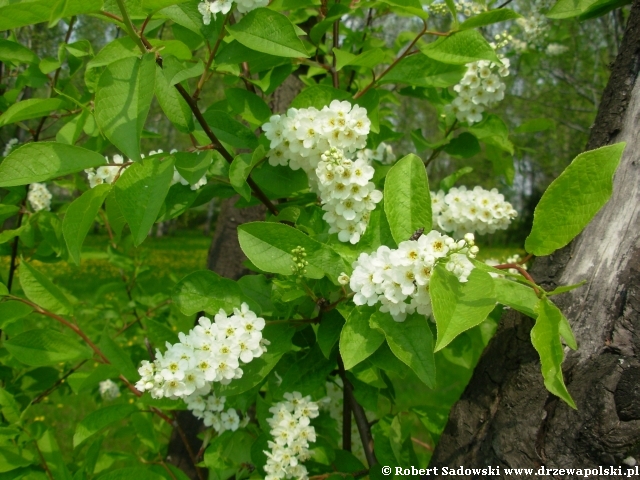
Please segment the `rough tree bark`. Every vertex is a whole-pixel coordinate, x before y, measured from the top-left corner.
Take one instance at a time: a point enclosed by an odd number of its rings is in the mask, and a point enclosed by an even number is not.
[[[587,149],[626,140],[627,146],[614,181],[614,194],[609,202],[574,242],[551,256],[537,259],[531,271],[533,277],[546,288],[577,283],[586,279],[588,283],[582,288],[554,298],[571,323],[580,347],[576,352],[569,352],[563,366],[567,386],[578,406],[576,412],[545,390],[540,370],[539,359],[530,342],[531,319],[511,310],[504,315],[500,327],[484,353],[466,390],[451,412],[449,422],[434,453],[431,466],[444,467],[500,466],[510,468],[591,468],[599,466],[623,467],[640,453],[640,85],[637,80],[640,67],[640,0],[635,0],[618,57],[613,65],[611,78],[605,90]]]
[[[234,206],[239,197],[235,196],[222,202],[207,260],[207,268],[227,278],[235,280],[251,272],[242,264],[246,258],[239,245],[237,233],[237,227],[242,224],[254,221],[264,220],[266,209],[263,205],[240,209]],[[174,465],[181,469],[193,480],[199,480],[188,451],[178,431],[174,429],[169,442],[167,459]],[[270,107],[274,113],[285,112],[294,97],[302,90],[303,83],[295,76],[290,76],[273,94]],[[183,430],[191,446],[192,451],[198,452],[202,442],[197,438],[197,434],[203,429],[203,424],[188,411],[177,412],[176,418]]]

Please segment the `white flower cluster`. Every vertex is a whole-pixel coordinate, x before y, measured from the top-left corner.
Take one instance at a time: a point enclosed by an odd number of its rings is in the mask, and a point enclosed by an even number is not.
[[[356,305],[374,305],[381,302],[380,312],[390,312],[395,321],[403,322],[408,314],[417,313],[427,316],[432,315],[431,302],[429,294],[429,284],[435,264],[441,263],[458,278],[460,282],[466,282],[474,267],[469,258],[475,258],[479,248],[474,245],[474,234],[466,234],[464,239],[457,242],[452,238],[434,230],[415,241],[405,241],[400,243],[397,250],[382,245],[374,254],[361,253],[353,265],[354,270],[350,280],[350,286],[355,294],[353,300]]]
[[[518,214],[511,204],[495,188],[489,191],[479,186],[474,187],[471,191],[464,186],[451,188],[447,194],[441,190],[436,193],[431,191],[432,212],[434,220],[442,231],[451,232],[456,236],[462,235],[466,232],[474,232],[480,234],[493,233],[497,230],[507,229],[511,222]]]
[[[19,142],[20,141],[16,138],[11,138],[5,145],[2,156],[6,157],[10,154],[13,149]]]
[[[555,43],[550,43],[546,48],[546,54],[550,56],[558,56],[563,54],[569,51],[569,47],[566,46],[561,44]]]
[[[500,78],[508,76],[510,63],[507,58],[501,58],[502,65],[483,60],[467,64],[467,72],[463,78],[454,88],[458,95],[451,104],[446,106],[446,111],[453,113],[459,121],[471,124],[481,121],[483,112],[504,98],[506,86]]]
[[[92,188],[102,184],[111,184],[114,182],[115,178],[119,171],[124,171],[127,167],[122,167],[125,162],[124,157],[118,154],[112,156],[112,160],[110,163],[108,157],[105,157],[107,164],[96,168],[85,169],[90,186]]]
[[[459,0],[456,4],[456,10],[464,15],[468,17],[472,15],[476,15],[487,11],[487,6],[478,2],[473,1],[469,0]]]
[[[363,160],[369,164],[373,161],[377,161],[384,165],[390,165],[394,163],[397,158],[393,151],[392,146],[385,143],[386,142],[381,142],[376,150],[366,149],[357,151],[357,159]]]
[[[549,30],[549,24],[545,16],[540,12],[534,9],[524,17],[516,19],[516,23],[520,26],[523,32],[525,42],[531,44],[535,44],[542,40],[547,34]]]
[[[203,18],[203,23],[206,25],[210,25],[212,14],[215,19],[217,13],[227,14],[233,6],[234,0],[204,0],[198,5],[198,9]],[[270,0],[235,0],[239,12],[245,13],[260,7],[266,7]]]
[[[102,399],[107,401],[111,401],[117,398],[121,395],[118,385],[110,379],[105,380],[99,383],[99,393]]]
[[[231,408],[224,412],[226,397],[218,397],[214,394],[200,394],[195,392],[184,399],[188,409],[199,419],[201,419],[206,427],[212,427],[219,435],[227,431],[235,431],[239,428],[247,425],[250,418],[245,416],[241,421],[237,411]]]
[[[234,309],[233,315],[229,316],[222,309],[215,315],[213,324],[209,318],[202,317],[198,320],[199,324],[186,334],[181,332],[179,336],[180,342],[172,345],[167,342],[167,351],[163,354],[156,349],[156,358],[153,362],[143,361],[138,371],[142,378],[135,385],[140,392],[150,391],[152,397],[159,398],[168,397],[174,399],[194,394],[205,395],[210,392],[212,381],[227,384],[243,375],[240,362],[247,363],[263,354],[269,342],[261,336],[266,322],[250,310],[247,304],[243,303],[240,309]]]
[[[331,225],[330,233],[338,233],[341,241],[357,243],[367,227],[369,214],[382,197],[370,181],[375,171],[370,167],[366,151],[357,160],[350,160],[345,157],[365,147],[370,125],[366,109],[345,101],[335,100],[321,110],[315,108],[289,109],[286,115],[274,115],[262,128],[270,142],[269,161],[271,165],[288,165],[295,170],[302,168],[308,175],[310,186],[320,196],[326,213],[323,218]],[[384,159],[391,154],[386,145],[372,154]]]
[[[318,179],[318,188],[325,213],[322,218],[330,225],[329,233],[337,233],[340,241],[357,244],[366,230],[369,221],[370,213],[382,199],[382,192],[375,189],[375,185],[370,181],[376,171],[363,159],[350,160],[345,157],[342,151],[334,147],[323,154],[315,172]]]
[[[356,105],[352,106],[349,102],[334,100],[320,111],[313,107],[298,109],[293,108],[289,109],[286,115],[274,115],[262,128],[270,142],[269,162],[273,165],[288,165],[295,170],[302,168],[312,179],[312,174],[320,161],[323,153],[333,147],[338,148],[349,154],[365,147],[367,136],[370,130],[370,121],[367,116],[367,110]]]
[[[304,480],[308,479],[308,473],[306,467],[300,463],[310,459],[309,442],[316,442],[316,435],[315,428],[310,425],[310,420],[319,416],[318,404],[312,401],[310,396],[302,397],[301,392],[285,393],[285,401],[279,402],[268,410],[274,415],[267,420],[271,428],[270,432],[274,440],[267,443],[272,451],[264,451],[268,458],[264,469],[267,474],[264,480],[272,480],[289,479]]]
[[[50,211],[52,196],[45,184],[41,183],[32,183],[29,187],[27,198],[31,206],[35,212],[42,210]]]

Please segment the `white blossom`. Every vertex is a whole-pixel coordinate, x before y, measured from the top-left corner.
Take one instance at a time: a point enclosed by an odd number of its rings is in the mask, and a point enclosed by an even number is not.
[[[316,442],[316,435],[315,428],[310,425],[310,420],[319,416],[319,405],[311,400],[310,396],[303,397],[300,392],[284,393],[285,400],[275,404],[268,410],[274,415],[267,419],[273,441],[268,441],[269,451],[264,451],[267,457],[267,461],[264,469],[267,474],[265,480],[295,479],[304,480],[308,479],[308,473],[306,468],[302,463],[310,458],[309,443]]]
[[[475,258],[478,250],[473,241],[473,235],[467,234],[464,239],[457,242],[452,238],[434,230],[419,237],[417,241],[405,241],[400,243],[396,250],[382,245],[372,254],[362,253],[353,264],[354,270],[350,280],[350,287],[355,294],[353,300],[356,305],[367,305],[371,306],[381,303],[380,312],[389,312],[395,321],[403,322],[408,314],[418,313],[427,316],[431,315],[431,301],[429,295],[429,282],[436,264],[441,263],[458,278],[460,282],[466,282],[474,267],[468,258]]]
[[[498,230],[505,230],[518,213],[509,202],[505,201],[504,196],[495,189],[489,191],[477,186],[470,190],[464,186],[451,188],[446,194],[441,190],[436,193],[431,191],[432,211],[434,222],[442,231],[451,232],[456,236],[462,236],[466,232],[474,232],[480,234],[493,233]]]
[[[231,10],[234,0],[204,0],[199,3],[198,8],[199,13],[203,16],[203,22],[206,26],[210,24],[212,15],[215,19],[217,12],[225,15]],[[257,8],[268,6],[269,0],[235,0],[237,8],[240,13],[246,13]]]
[[[123,167],[123,164],[130,162],[125,160],[121,155],[117,154],[112,156],[112,160],[110,163],[108,157],[105,157],[107,164],[96,168],[85,169],[90,186],[92,188],[102,184],[112,184],[119,172],[122,173],[128,166]]]
[[[569,51],[569,47],[560,44],[554,43],[549,43],[551,44],[547,45],[546,51],[547,55],[552,56],[558,56],[563,54]]]
[[[502,65],[483,60],[467,64],[467,71],[463,79],[453,88],[458,95],[451,104],[446,106],[446,111],[454,114],[459,121],[471,124],[481,121],[485,110],[493,106],[504,98],[506,87],[501,78],[508,76],[510,63],[508,58],[501,58]]]
[[[52,196],[45,184],[41,183],[32,183],[29,187],[27,198],[32,208],[36,212],[41,210],[45,210],[49,211],[51,207],[51,202]]]
[[[15,146],[20,142],[17,138],[11,138],[5,145],[2,155],[3,157],[7,157],[11,152]]]
[[[99,392],[102,399],[109,401],[113,400],[117,398],[121,395],[118,385],[114,382],[109,379],[99,383]]]
[[[263,354],[267,343],[261,336],[266,321],[250,310],[247,304],[243,303],[240,309],[235,309],[230,317],[222,308],[211,323],[210,318],[200,317],[198,325],[186,334],[179,333],[180,342],[172,345],[167,343],[167,349],[163,354],[157,349],[155,362],[143,361],[138,371],[141,377],[135,387],[142,392],[149,391],[154,398],[168,397],[172,399],[188,397],[194,394],[205,395],[211,391],[211,382],[229,383],[234,379],[241,378],[243,373],[240,362],[247,363]]]

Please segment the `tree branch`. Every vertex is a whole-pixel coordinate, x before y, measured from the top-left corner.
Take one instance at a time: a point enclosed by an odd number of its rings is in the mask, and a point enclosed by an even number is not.
[[[368,465],[371,467],[378,463],[373,448],[373,441],[369,424],[362,406],[357,401],[353,393],[353,387],[347,378],[342,359],[339,354],[338,360],[339,374],[343,382],[345,396],[353,412],[357,427],[360,435]]]

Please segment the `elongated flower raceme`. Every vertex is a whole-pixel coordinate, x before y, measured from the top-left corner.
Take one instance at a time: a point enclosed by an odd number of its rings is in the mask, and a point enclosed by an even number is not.
[[[269,4],[269,0],[204,0],[198,4],[198,9],[203,18],[203,22],[206,26],[210,24],[212,16],[215,18],[217,13],[225,15],[230,11],[235,1],[239,13],[246,13],[260,7],[265,7]]]
[[[29,187],[27,198],[33,210],[36,212],[41,210],[45,210],[49,211],[51,208],[51,203],[52,195],[47,188],[45,184],[41,183],[32,183]]]
[[[365,305],[373,306],[380,302],[380,312],[389,312],[395,321],[403,322],[408,314],[418,313],[427,316],[431,315],[431,300],[429,294],[429,285],[433,270],[437,264],[441,263],[458,278],[460,282],[466,282],[474,267],[469,258],[475,258],[478,251],[473,234],[467,234],[463,240],[457,241],[434,230],[414,241],[405,241],[400,243],[396,250],[382,245],[372,254],[362,253],[353,264],[354,271],[350,279],[350,286],[355,294],[353,300],[356,305]]]
[[[267,474],[265,480],[295,479],[300,480],[306,480],[308,476],[307,468],[301,463],[310,458],[309,443],[316,441],[316,435],[315,428],[310,424],[310,420],[317,417],[319,408],[318,404],[312,401],[310,396],[302,397],[299,391],[284,394],[285,401],[277,403],[268,410],[274,415],[267,420],[271,428],[270,433],[274,440],[267,442],[271,451],[264,451],[268,458],[264,469]]]
[[[462,186],[457,188],[451,188],[447,194],[441,190],[436,193],[431,191],[432,210],[434,222],[442,231],[451,232],[456,236],[461,236],[468,232],[472,232],[480,234],[493,233],[498,230],[506,230],[518,213],[509,202],[505,201],[504,196],[495,189],[489,191],[477,186],[470,190]]]
[[[229,317],[223,309],[214,318],[214,322],[204,316],[197,320],[199,324],[186,334],[181,332],[179,336],[180,342],[172,345],[168,343],[166,352],[162,353],[156,349],[156,358],[153,362],[143,361],[138,371],[141,376],[135,387],[142,392],[149,391],[152,397],[159,398],[168,397],[174,399],[187,397],[195,393],[201,396],[210,393],[212,381],[227,384],[243,375],[240,365],[259,357],[266,351],[267,340],[261,336],[266,322],[250,310],[247,304],[243,303],[240,309],[234,309],[234,313]]]

